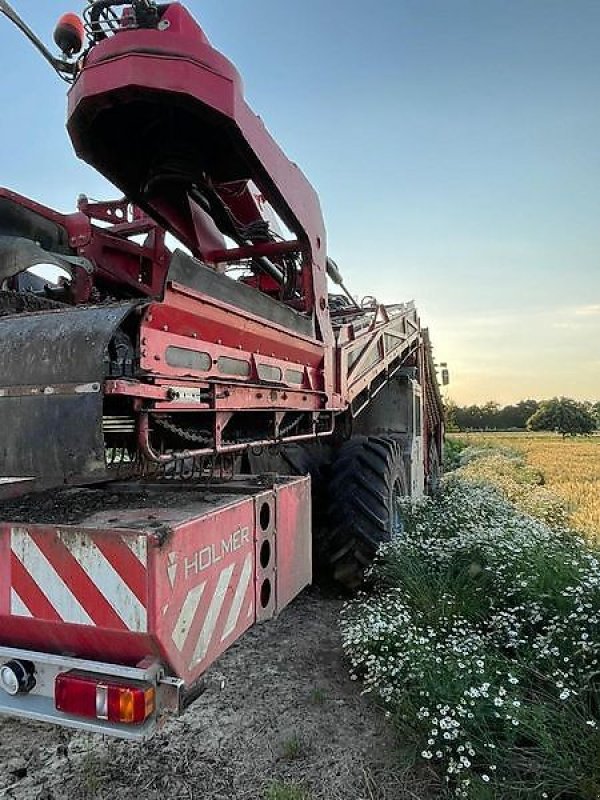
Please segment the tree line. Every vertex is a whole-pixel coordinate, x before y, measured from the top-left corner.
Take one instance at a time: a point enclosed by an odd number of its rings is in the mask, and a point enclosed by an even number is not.
[[[526,399],[515,404],[502,406],[494,401],[489,401],[482,405],[459,406],[451,400],[446,403],[446,417],[448,430],[462,431],[473,430],[540,430],[555,431],[564,435],[588,434],[600,428],[600,401],[596,402],[585,401],[581,402],[565,397],[558,397],[547,400]]]

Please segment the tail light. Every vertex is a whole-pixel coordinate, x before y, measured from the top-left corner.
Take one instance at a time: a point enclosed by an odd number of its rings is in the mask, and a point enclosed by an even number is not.
[[[57,675],[55,682],[55,705],[58,710],[71,714],[106,721],[129,724],[141,724],[155,711],[155,689],[153,685],[130,681],[123,681],[108,677],[74,671]]]

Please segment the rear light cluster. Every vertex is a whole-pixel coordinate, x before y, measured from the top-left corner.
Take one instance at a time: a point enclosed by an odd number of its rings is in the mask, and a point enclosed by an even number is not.
[[[76,671],[71,671],[57,675],[55,682],[55,705],[58,710],[74,715],[112,722],[130,724],[141,724],[155,711],[155,686],[131,681],[116,680],[104,676]]]

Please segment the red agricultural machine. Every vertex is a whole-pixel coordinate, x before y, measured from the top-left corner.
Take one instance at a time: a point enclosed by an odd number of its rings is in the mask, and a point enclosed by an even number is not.
[[[53,56],[4,0],[0,7],[69,84],[67,128],[77,154],[117,186],[125,199],[96,203],[80,196],[76,213],[63,215],[6,189],[0,189],[0,499],[0,653],[0,712],[138,739],[150,733],[165,710],[181,710],[198,695],[206,667],[253,623],[273,617],[311,580],[313,560],[347,586],[356,586],[378,545],[402,529],[398,499],[432,490],[438,481],[443,430],[442,406],[429,339],[412,304],[384,305],[371,298],[356,302],[327,252],[325,230],[317,196],[297,166],[289,161],[244,100],[239,73],[209,42],[189,12],[178,2],[96,0],[87,4],[82,18],[65,14],[54,33],[61,56]],[[340,288],[329,293],[328,279]]]

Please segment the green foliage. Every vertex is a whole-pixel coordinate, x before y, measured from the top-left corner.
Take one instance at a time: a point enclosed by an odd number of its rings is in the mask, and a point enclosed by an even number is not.
[[[512,405],[501,406],[493,401],[489,401],[481,406],[473,405],[461,407],[450,401],[446,405],[447,426],[449,431],[479,430],[500,430],[525,429],[527,421],[540,405],[537,400],[527,399]]]
[[[493,401],[489,401],[482,405],[458,406],[453,400],[448,400],[445,405],[446,427],[449,432],[457,432],[471,430],[526,430],[528,422],[538,411],[549,404],[564,402],[570,407],[574,406],[586,414],[590,415],[593,421],[593,425],[591,429],[600,428],[600,402],[593,403],[589,402],[578,403],[572,400],[555,398],[552,400],[540,402],[532,399],[523,400],[511,405],[501,406]],[[555,430],[556,426],[548,428],[540,428],[540,430]]]
[[[443,778],[443,796],[496,800],[567,797],[571,800],[597,800],[600,788],[600,706],[598,695],[600,648],[600,557],[574,533],[547,524],[515,509],[496,489],[450,477],[439,496],[406,506],[403,537],[381,548],[371,573],[375,592],[347,604],[342,615],[343,644],[355,678],[385,706],[403,738],[412,740],[415,756],[430,763]]]
[[[281,782],[277,781],[270,784],[267,788],[264,794],[264,800],[309,800],[310,796],[307,790],[300,784],[293,782]]]
[[[444,442],[443,457],[443,467],[446,472],[456,469],[460,464],[460,459],[461,453],[467,446],[466,442],[458,439],[450,439],[446,438]]]
[[[460,428],[457,419],[457,413],[459,409],[458,405],[453,400],[446,400],[444,403],[444,408],[445,426],[447,432],[455,432],[460,430]]]
[[[528,429],[534,431],[556,431],[564,436],[571,435],[589,434],[596,428],[596,421],[594,417],[584,404],[564,397],[550,400],[543,402],[538,410],[528,419],[527,424]]]
[[[315,687],[310,694],[310,702],[314,705],[324,705],[326,701],[327,697],[326,693],[324,689],[320,687]]]
[[[303,749],[303,744],[300,738],[295,734],[283,742],[283,757],[288,760],[293,760],[301,756]]]

